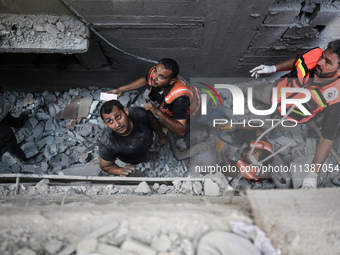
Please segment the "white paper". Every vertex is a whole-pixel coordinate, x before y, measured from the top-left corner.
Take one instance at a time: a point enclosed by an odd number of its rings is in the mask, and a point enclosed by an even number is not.
[[[117,100],[118,96],[117,98],[117,94],[107,93],[103,93],[102,91],[100,95],[100,100],[103,101]]]

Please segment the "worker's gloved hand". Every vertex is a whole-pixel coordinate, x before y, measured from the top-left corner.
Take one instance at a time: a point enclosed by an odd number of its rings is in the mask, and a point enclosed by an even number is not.
[[[235,125],[233,126],[230,124],[222,124],[218,125],[218,131],[226,130],[230,131],[234,131],[235,129]]]
[[[255,69],[250,70],[251,76],[257,78],[259,77],[259,74],[267,74],[274,73],[276,72],[276,68],[275,65],[267,66],[269,65],[261,65],[254,68]]]
[[[318,174],[313,172],[308,172],[306,176],[304,178],[302,182],[302,187],[300,188],[307,189],[313,189],[317,188],[317,182]]]
[[[215,143],[215,150],[218,154],[222,149],[226,148],[225,147],[222,141],[220,140],[216,140]]]
[[[164,134],[164,136],[160,137],[158,143],[159,141],[159,143],[161,147],[165,146],[168,142],[167,136]]]

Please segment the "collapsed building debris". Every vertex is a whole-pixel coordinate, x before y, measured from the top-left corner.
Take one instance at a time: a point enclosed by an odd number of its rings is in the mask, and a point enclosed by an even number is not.
[[[82,53],[87,51],[89,46],[89,30],[83,23],[78,20],[66,15],[61,16],[55,15],[26,15],[0,14],[0,52],[13,53],[17,53],[21,52],[26,53],[30,52],[39,53]]]

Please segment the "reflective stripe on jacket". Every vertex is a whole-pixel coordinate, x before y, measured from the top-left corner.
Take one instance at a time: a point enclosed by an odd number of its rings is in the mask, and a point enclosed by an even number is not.
[[[319,48],[315,48],[305,54],[296,61],[295,66],[291,74],[297,76],[297,78],[291,80],[288,78],[286,78],[277,84],[278,101],[278,105],[277,109],[281,112],[281,92],[282,88],[303,88],[308,90],[311,94],[311,99],[307,102],[302,104],[312,115],[305,115],[299,108],[295,107],[291,113],[287,117],[287,119],[295,120],[299,123],[304,123],[310,120],[319,113],[323,111],[326,107],[340,102],[339,92],[340,88],[340,80],[339,78],[327,85],[322,87],[317,86],[313,85],[307,87],[305,86],[310,78],[310,71],[315,68],[318,61],[321,56],[323,51]],[[302,93],[287,93],[285,98],[294,99],[300,99],[306,96]],[[287,111],[291,106],[292,105],[287,105]]]

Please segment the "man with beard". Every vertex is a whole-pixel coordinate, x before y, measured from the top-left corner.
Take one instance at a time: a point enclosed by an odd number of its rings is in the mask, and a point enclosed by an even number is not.
[[[328,156],[332,146],[340,121],[340,97],[339,93],[340,87],[340,40],[336,40],[329,43],[326,50],[315,48],[295,58],[273,66],[261,65],[251,70],[252,76],[257,78],[261,74],[267,74],[282,71],[292,70],[290,73],[276,84],[278,99],[278,110],[281,110],[281,88],[302,88],[308,90],[311,95],[310,100],[302,105],[312,114],[306,116],[300,109],[295,107],[291,113],[287,115],[287,119],[292,119],[299,123],[305,123],[309,121],[322,113],[322,126],[321,135],[312,163],[308,168],[308,172],[302,183],[302,188],[316,188],[318,173],[320,168]],[[254,99],[270,105],[271,103],[271,97],[272,85],[269,84],[261,88],[254,86]],[[286,97],[292,99],[298,99],[306,97],[303,93],[287,93]]]
[[[189,132],[189,121],[196,113],[199,109],[200,101],[197,88],[187,83],[182,79],[178,77],[179,67],[175,60],[169,58],[165,58],[160,60],[156,66],[152,67],[147,75],[136,80],[128,84],[112,90],[108,93],[115,93],[120,97],[124,92],[149,86],[149,98],[153,101],[157,103],[157,106],[150,102],[143,105],[143,108],[153,113],[175,136],[175,140],[181,140],[181,143],[176,143],[182,145],[183,150],[187,149],[190,145]]]
[[[161,146],[167,143],[166,137],[158,120],[149,112],[140,107],[133,107],[127,108],[122,106],[120,102],[116,100],[112,100],[104,103],[100,109],[100,113],[104,123],[108,128],[104,129],[101,135],[99,148],[100,160],[100,165],[101,169],[109,174],[116,175],[123,177],[130,175],[134,172],[134,166],[130,165],[119,167],[115,162],[117,158],[126,163],[133,164],[137,164],[147,160],[148,150],[151,146],[153,142],[153,131],[155,131],[159,137],[159,142]]]

